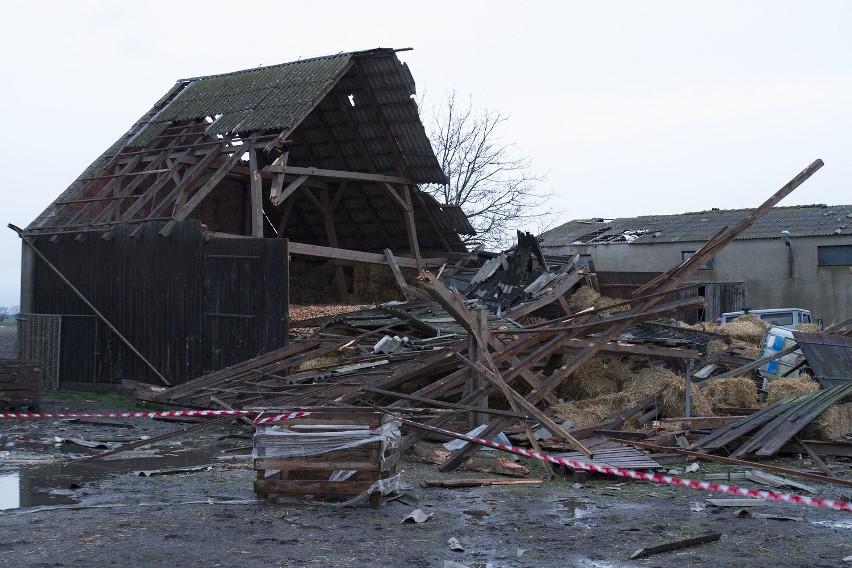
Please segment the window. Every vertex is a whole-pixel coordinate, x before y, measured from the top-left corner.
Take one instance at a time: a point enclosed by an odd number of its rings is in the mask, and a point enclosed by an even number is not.
[[[817,246],[818,260],[818,266],[852,266],[852,245],[835,245],[831,246]]]
[[[700,270],[713,270],[714,266],[714,258],[711,257],[709,260],[699,267]],[[686,260],[694,255],[696,251],[682,251],[682,261]]]
[[[761,314],[760,317],[761,320],[776,326],[792,326],[794,322],[793,321],[793,315],[791,311],[786,313],[766,314]]]

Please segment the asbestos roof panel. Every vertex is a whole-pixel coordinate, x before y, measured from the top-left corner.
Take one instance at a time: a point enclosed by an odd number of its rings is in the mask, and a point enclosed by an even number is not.
[[[852,382],[852,338],[839,335],[832,335],[821,333],[805,333],[797,331],[792,332],[810,366],[814,372],[814,377],[818,379],[838,379]]]
[[[542,246],[551,247],[575,244],[622,243],[685,242],[706,241],[714,234],[725,227],[732,228],[744,221],[753,209],[715,210],[674,215],[654,215],[629,218],[575,220],[541,234]],[[775,207],[740,235],[736,240],[759,239],[778,239],[782,231],[789,231],[791,238],[838,235],[852,235],[852,205],[808,205],[799,206]]]
[[[210,132],[214,134],[224,134],[244,132],[255,130],[282,130],[291,126],[298,119],[308,113],[315,103],[339,77],[347,67],[353,54],[349,53],[294,62],[263,68],[188,80],[185,87],[157,116],[155,120],[148,128],[152,128],[155,124],[221,115],[211,126]],[[139,140],[148,140],[148,136],[142,135]]]

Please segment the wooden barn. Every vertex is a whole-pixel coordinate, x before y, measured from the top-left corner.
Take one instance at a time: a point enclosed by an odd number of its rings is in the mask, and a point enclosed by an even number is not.
[[[393,49],[376,49],[310,59],[224,74],[180,80],[21,233],[23,244],[20,338],[22,357],[42,359],[44,386],[100,388],[125,380],[174,385],[287,344],[288,288],[299,285],[288,277],[289,259],[330,264],[336,295],[346,298],[352,284],[345,271],[353,262],[386,264],[385,248],[395,253],[401,266],[417,269],[437,265],[464,249],[459,235],[473,232],[459,208],[440,205],[417,184],[446,182],[419,118],[412,75]]]

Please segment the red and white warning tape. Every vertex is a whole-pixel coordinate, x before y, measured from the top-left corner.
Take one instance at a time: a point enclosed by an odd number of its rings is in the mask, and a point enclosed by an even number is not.
[[[821,499],[813,497],[744,488],[735,486],[640,472],[633,470],[602,466],[586,462],[556,457],[523,448],[502,444],[456,432],[423,424],[396,416],[397,420],[420,429],[425,429],[454,438],[498,449],[504,451],[576,469],[580,469],[615,476],[731,494],[748,497],[766,499],[852,512],[852,504],[842,501]],[[303,417],[315,413],[306,411],[294,411],[261,419],[262,410],[176,410],[174,411],[101,413],[0,413],[0,419],[5,418],[144,418],[198,416],[230,416],[258,414],[254,424],[264,424]]]
[[[298,418],[314,414],[314,412],[304,411],[296,411],[265,418],[261,418],[259,417],[254,420],[254,424],[258,425],[263,424]]]
[[[418,423],[396,416],[400,421],[418,428],[425,429],[470,442],[491,447],[515,454],[577,469],[581,469],[609,475],[660,483],[763,499],[767,499],[846,511],[852,511],[852,504],[836,500],[828,500],[811,497],[767,491],[750,489],[727,485],[640,472],[632,470],[610,467],[604,467],[586,462],[560,458],[518,447],[497,443],[455,432]]]
[[[200,416],[219,416],[238,415],[257,414],[258,410],[176,410],[174,411],[141,412],[97,413],[0,413],[0,419],[5,418],[146,418],[169,417]]]

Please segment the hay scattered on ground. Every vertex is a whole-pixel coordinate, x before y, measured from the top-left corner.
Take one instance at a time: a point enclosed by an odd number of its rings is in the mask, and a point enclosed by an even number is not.
[[[601,297],[599,293],[589,286],[583,285],[575,292],[571,296],[568,302],[569,308],[575,313],[586,309],[593,308]]]
[[[831,441],[845,441],[847,436],[852,436],[852,403],[846,403],[842,404],[834,404],[816,418],[812,423],[815,427],[814,434],[816,438]]]
[[[688,324],[684,322],[679,322],[679,326],[685,328],[691,329],[699,331],[712,332],[718,332],[718,325],[714,322],[698,322],[694,324]]]
[[[729,345],[725,341],[714,339],[707,343],[706,352],[706,356],[717,352],[725,351]]]
[[[815,391],[820,390],[819,383],[811,378],[809,375],[801,375],[796,378],[782,378],[771,381],[767,386],[767,395],[766,402],[771,405],[789,396],[796,394],[802,394]]]
[[[657,406],[660,412],[661,417],[675,418],[684,416],[685,412],[685,382],[683,377],[675,376],[670,380],[668,385],[660,395],[657,400]],[[693,387],[691,390],[691,416],[712,416],[713,414],[710,402],[701,389]]]
[[[759,345],[762,341],[766,330],[766,324],[754,316],[748,314],[738,318],[735,320],[719,327],[717,331],[735,339],[755,345]]]
[[[326,355],[324,356],[316,357],[305,361],[298,365],[296,369],[298,371],[304,371],[329,366],[335,364],[338,360],[338,355]]]
[[[621,388],[624,379],[630,372],[629,367],[618,359],[607,359],[596,357],[586,362],[570,377],[562,383],[557,391],[557,397],[565,399],[587,399],[618,392]]]
[[[795,326],[796,330],[806,333],[820,333],[823,331],[818,324],[808,323],[801,323]]]
[[[707,398],[714,411],[721,408],[750,408],[756,406],[758,402],[758,395],[756,383],[750,377],[733,377],[724,379],[712,380],[700,389]]]

